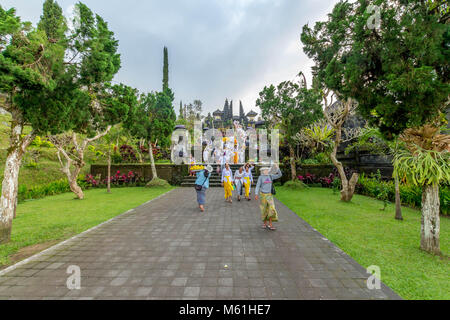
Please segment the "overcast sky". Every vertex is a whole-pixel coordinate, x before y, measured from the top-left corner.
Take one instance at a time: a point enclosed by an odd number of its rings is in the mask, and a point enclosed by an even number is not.
[[[266,85],[292,79],[302,70],[310,77],[311,62],[302,51],[300,37],[302,26],[325,18],[338,0],[152,0],[84,0],[83,2],[107,21],[119,42],[122,63],[122,67],[115,80],[137,88],[142,91],[162,90],[163,47],[167,46],[169,50],[170,86],[175,93],[175,108],[177,112],[180,99],[184,104],[200,98],[204,105],[204,114],[223,107],[225,98],[233,100],[236,107],[241,99],[246,110],[255,109],[255,102],[259,93]],[[6,8],[15,7],[19,16],[26,20],[36,23],[41,15],[43,0],[1,0],[2,6]],[[64,11],[69,12],[75,1],[67,0],[57,0]],[[239,109],[235,107],[234,111],[236,115]]]

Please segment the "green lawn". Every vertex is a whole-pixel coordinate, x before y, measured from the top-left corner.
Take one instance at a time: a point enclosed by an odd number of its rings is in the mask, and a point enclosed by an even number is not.
[[[340,201],[339,195],[335,194],[329,189],[311,188],[300,191],[291,190],[284,187],[278,187],[276,197],[336,245],[348,254],[360,264],[365,267],[372,265],[380,266],[382,281],[389,286],[404,299],[450,299],[450,270],[448,254],[450,247],[450,219],[441,217],[441,251],[448,256],[443,258],[427,254],[419,249],[420,241],[420,211],[407,208],[402,209],[405,221],[395,221],[394,216],[394,207],[391,203],[385,211],[379,211],[383,207],[382,202],[356,194],[351,203],[344,203]]]
[[[17,212],[17,217],[14,221],[11,242],[5,245],[0,245],[0,267],[9,263],[9,256],[15,253],[22,248],[33,245],[47,242],[64,240],[71,237],[140,205],[172,189],[124,188],[112,189],[112,194],[107,194],[105,188],[85,191],[85,200],[74,200],[74,195],[70,193],[49,197],[43,199],[25,202],[18,205]]]

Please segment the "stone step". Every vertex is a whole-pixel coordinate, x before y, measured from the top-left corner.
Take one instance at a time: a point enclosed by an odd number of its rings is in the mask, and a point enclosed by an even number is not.
[[[181,187],[195,187],[195,183],[187,182],[183,182],[181,185]],[[221,183],[210,183],[209,186],[211,188],[215,187],[220,188],[222,188]],[[253,188],[256,187],[256,184],[253,184],[252,186]]]

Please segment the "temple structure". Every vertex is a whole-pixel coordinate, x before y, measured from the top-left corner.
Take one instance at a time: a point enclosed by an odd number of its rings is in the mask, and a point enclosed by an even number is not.
[[[234,121],[238,121],[244,128],[251,127],[255,127],[257,120],[258,113],[252,110],[246,114],[241,101],[239,101],[239,115],[234,115],[234,110],[233,101],[229,102],[226,98],[225,104],[223,110],[219,109],[213,112],[212,117],[210,113],[205,119],[205,125],[210,128],[232,128]]]

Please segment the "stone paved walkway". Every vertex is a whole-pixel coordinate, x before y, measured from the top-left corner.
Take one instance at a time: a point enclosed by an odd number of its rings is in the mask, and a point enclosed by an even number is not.
[[[276,203],[280,218],[277,232],[260,229],[259,210],[256,201],[228,204],[224,202],[222,189],[210,189],[207,195],[207,213],[201,213],[197,210],[193,188],[179,188],[78,237],[45,252],[0,277],[0,299],[399,299],[397,295],[384,285],[381,290],[368,290],[366,286],[367,275],[364,269],[322,236],[280,202]],[[67,267],[75,264],[81,269],[81,290],[67,290]]]

